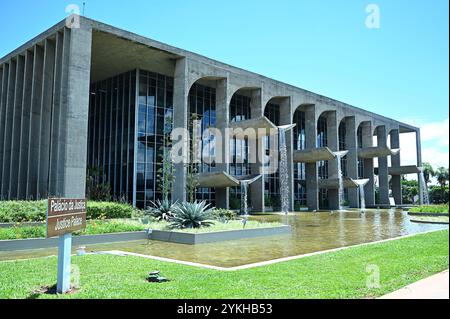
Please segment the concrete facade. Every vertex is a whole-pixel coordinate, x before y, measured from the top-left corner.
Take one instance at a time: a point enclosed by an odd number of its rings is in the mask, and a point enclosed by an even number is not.
[[[276,126],[294,124],[294,113],[299,109],[304,116],[304,147],[300,148],[293,142],[298,140],[290,130],[287,134],[289,183],[289,206],[292,211],[300,201],[294,188],[294,163],[305,163],[304,190],[305,196],[304,205],[310,210],[321,210],[319,199],[319,178],[323,178],[318,168],[320,156],[342,150],[339,145],[339,127],[344,122],[345,128],[346,173],[349,180],[370,179],[365,188],[367,206],[390,206],[391,191],[397,205],[401,203],[401,177],[400,153],[391,151],[400,147],[400,133],[417,133],[417,167],[421,166],[420,129],[356,107],[241,69],[98,22],[79,16],[80,27],[69,27],[64,20],[6,56],[0,59],[0,194],[2,199],[32,199],[54,196],[84,197],[88,150],[88,121],[91,95],[90,85],[133,70],[146,70],[173,78],[173,126],[188,128],[191,88],[197,83],[213,88],[215,95],[216,126],[222,133],[231,126],[245,125],[245,121],[236,124],[231,117],[231,102],[238,96],[249,100],[250,120],[263,118],[268,104],[275,104],[278,108]],[[250,205],[254,211],[265,211],[265,195],[269,179],[260,160],[265,155],[264,136],[259,136],[256,142],[257,162],[249,164],[251,175],[264,175],[250,186]],[[177,164],[172,199],[182,201],[187,199],[186,187],[187,171],[186,164]],[[327,151],[319,151],[317,143],[318,119],[326,115]],[[229,207],[230,187],[217,187],[214,191],[216,206]],[[327,191],[329,209],[338,208],[338,190],[331,186]],[[328,179],[335,180],[338,176],[336,160],[327,158]],[[351,208],[359,205],[357,189],[353,187],[347,189],[347,198]],[[374,158],[378,158],[379,201],[375,200],[375,177]],[[230,173],[230,163],[217,163],[211,171]],[[388,154],[372,149],[374,136],[378,137],[377,147],[388,150]],[[230,141],[226,138],[221,151],[229,157]],[[135,161],[133,182],[135,189],[137,183]],[[135,118],[137,127],[138,91],[137,93]],[[393,176],[390,183],[389,171],[400,172]],[[358,141],[358,129],[363,135]],[[137,131],[133,139],[137,143]],[[389,155],[392,165],[388,167]],[[386,144],[390,135],[390,145]],[[135,160],[138,155],[135,147]],[[132,202],[136,203],[135,193]]]

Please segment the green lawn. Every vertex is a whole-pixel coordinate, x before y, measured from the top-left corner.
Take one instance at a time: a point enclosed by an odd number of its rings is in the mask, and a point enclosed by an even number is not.
[[[438,205],[424,205],[416,207],[412,207],[408,212],[415,213],[444,213],[448,214],[449,212],[449,204],[442,204]]]
[[[204,269],[172,263],[161,262],[138,257],[123,257],[103,255],[92,255],[73,258],[73,264],[78,266],[81,274],[81,289],[74,294],[63,296],[33,294],[40,287],[55,284],[57,261],[55,257],[9,262],[0,262],[0,298],[198,298],[359,298],[380,296],[448,268],[449,258],[449,238],[448,230],[444,230],[377,244],[358,247],[250,269],[228,272]],[[366,288],[367,273],[365,268],[369,265],[376,265],[380,268],[381,287],[377,289]],[[158,284],[145,282],[146,275],[153,270],[160,270],[162,275],[169,278],[171,282]]]

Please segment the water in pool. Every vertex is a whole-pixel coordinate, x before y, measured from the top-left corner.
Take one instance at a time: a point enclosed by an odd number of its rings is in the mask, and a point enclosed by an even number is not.
[[[292,225],[292,234],[256,238],[196,245],[187,245],[145,240],[139,241],[88,246],[86,251],[119,250],[211,265],[225,267],[230,267],[319,251],[402,236],[415,233],[438,229],[448,229],[447,225],[420,224],[411,222],[405,211],[393,210],[367,210],[364,215],[357,211],[304,213],[278,214],[252,216],[251,219],[269,222],[274,221]],[[56,254],[56,248],[24,252],[0,252],[0,260],[19,258],[26,258]]]

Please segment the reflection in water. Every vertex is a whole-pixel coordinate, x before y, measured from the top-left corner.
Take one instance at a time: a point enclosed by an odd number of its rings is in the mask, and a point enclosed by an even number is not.
[[[87,246],[86,251],[120,250],[212,265],[230,267],[285,257],[297,255],[390,238],[436,229],[448,229],[448,225],[438,225],[411,223],[406,212],[399,210],[367,210],[364,215],[357,211],[305,213],[291,213],[287,216],[279,214],[255,216],[249,218],[266,222],[275,221],[286,223],[292,226],[292,234],[196,245],[186,245],[146,240],[130,242]],[[0,260],[19,258],[29,258],[56,254],[56,249],[45,249],[25,252],[0,252]]]

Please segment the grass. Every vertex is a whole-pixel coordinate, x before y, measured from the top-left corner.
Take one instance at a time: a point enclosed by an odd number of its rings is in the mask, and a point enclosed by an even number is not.
[[[416,207],[412,207],[409,211],[409,212],[416,213],[444,213],[448,214],[449,212],[449,205],[447,204],[442,204],[438,205],[424,205]]]
[[[80,290],[72,295],[50,295],[35,293],[43,286],[55,285],[57,259],[53,257],[7,262],[0,262],[0,298],[199,298],[358,298],[377,297],[393,291],[448,268],[449,258],[448,229],[387,242],[356,247],[265,266],[230,272],[205,269],[129,256],[123,257],[104,255],[90,255],[73,258],[73,263],[80,271]],[[380,270],[380,288],[368,288],[366,283],[370,275],[366,270],[369,265],[375,265]],[[145,279],[151,270],[160,270],[162,275],[170,279],[170,282],[159,284],[148,283]]]
[[[135,221],[127,221],[111,220],[109,221],[93,220],[91,221],[87,221],[86,227],[83,231],[75,232],[74,235],[89,235],[111,233],[129,232],[136,231],[140,231],[146,229],[145,225]],[[42,238],[46,237],[46,225],[40,226],[15,227],[5,228],[0,228],[0,240],[28,239],[31,238]]]

